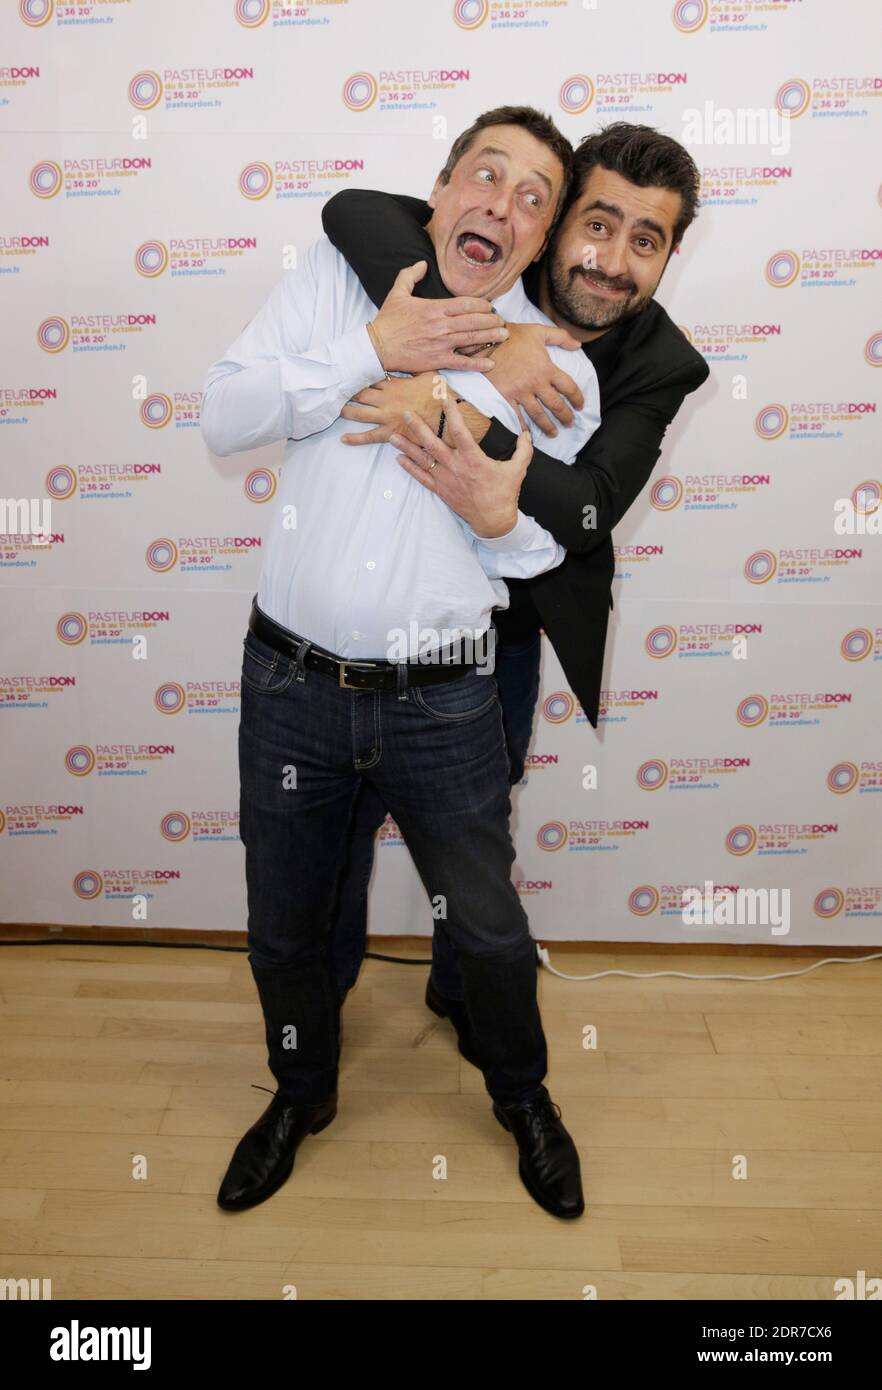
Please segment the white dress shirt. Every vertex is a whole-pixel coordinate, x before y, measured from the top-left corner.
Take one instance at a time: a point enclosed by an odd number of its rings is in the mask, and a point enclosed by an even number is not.
[[[384,376],[365,326],[377,311],[343,256],[323,236],[310,247],[297,268],[287,271],[258,313],[207,375],[202,396],[201,431],[208,446],[220,457],[287,440],[258,586],[258,607],[284,627],[349,660],[390,659],[390,642],[400,660],[402,632],[408,657],[447,645],[449,632],[484,633],[493,608],[509,606],[503,576],[529,578],[559,565],[566,552],[536,520],[519,512],[514,529],[500,538],[478,538],[461,518],[397,464],[394,445],[343,445],[340,434],[357,432],[359,426],[340,418],[341,409],[359,390]],[[599,423],[599,394],[595,373],[584,353],[549,350],[579,383],[587,402],[573,427],[550,439],[540,435],[543,450],[569,463]],[[513,410],[482,372],[443,372],[455,392],[517,432],[520,428]],[[507,321],[549,322],[527,298],[520,281],[492,303]]]

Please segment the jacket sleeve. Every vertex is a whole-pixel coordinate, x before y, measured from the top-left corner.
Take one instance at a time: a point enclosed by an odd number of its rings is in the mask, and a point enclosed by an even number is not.
[[[426,275],[415,286],[414,294],[418,297],[435,299],[453,297],[441,278],[432,241],[424,227],[433,212],[424,200],[372,190],[348,189],[336,194],[324,204],[322,211],[323,228],[328,238],[346,259],[372,301],[380,308],[400,270],[424,258],[428,264]]]
[[[685,364],[644,392],[639,390],[602,413],[601,424],[569,466],[535,448],[520,491],[519,507],[545,527],[569,552],[588,553],[607,538],[644,487],[660,454],[664,435],[686,396],[705,381],[710,369],[705,362]],[[480,445],[487,456],[499,459],[511,457],[517,438],[494,418]]]

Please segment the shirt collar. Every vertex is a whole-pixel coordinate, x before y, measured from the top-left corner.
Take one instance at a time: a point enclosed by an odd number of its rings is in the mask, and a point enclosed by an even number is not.
[[[531,317],[530,311],[531,307],[524,288],[523,280],[520,276],[514,284],[503,294],[495,297],[491,302],[493,307],[505,320],[514,322],[523,320]]]

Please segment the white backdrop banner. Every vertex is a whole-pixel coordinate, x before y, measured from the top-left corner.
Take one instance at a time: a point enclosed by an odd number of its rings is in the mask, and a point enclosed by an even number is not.
[[[616,579],[599,730],[592,730],[545,643],[542,690],[525,782],[515,791],[516,879],[537,938],[879,945],[882,935],[880,674],[882,670],[882,556],[878,406],[882,347],[879,68],[874,0],[678,0],[301,0],[19,0],[0,10],[0,130],[2,134],[0,433],[3,459],[0,552],[5,616],[0,681],[4,749],[0,817],[4,921],[193,929],[245,929],[244,850],[238,838],[237,737],[241,648],[278,480],[282,446],[216,460],[199,435],[200,394],[206,373],[321,229],[321,203],[339,189],[361,185],[426,196],[454,138],[482,109],[526,101],[550,113],[573,141],[615,118],[653,124],[686,143],[702,172],[702,212],[664,276],[657,296],[712,367],[711,378],[676,417],[650,483],[616,531]],[[380,832],[370,917],[374,933],[430,933],[431,911],[394,823]],[[790,894],[788,930],[726,918],[737,888]],[[683,923],[683,891],[705,893],[707,921]]]

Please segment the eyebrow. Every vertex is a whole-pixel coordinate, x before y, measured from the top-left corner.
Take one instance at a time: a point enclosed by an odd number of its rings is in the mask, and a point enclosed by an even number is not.
[[[506,152],[495,147],[485,146],[477,152],[478,156],[483,155],[495,156],[507,161],[510,157]],[[553,192],[553,187],[549,178],[540,171],[534,169],[531,172],[534,177],[542,181],[545,185],[550,197]]]
[[[620,222],[624,220],[624,213],[622,209],[601,199],[595,199],[590,205],[583,210],[583,215],[587,216],[592,210],[599,210],[603,211]],[[634,223],[634,227],[653,231],[660,236],[663,244],[667,242],[668,234],[662,225],[649,218],[642,218]]]

